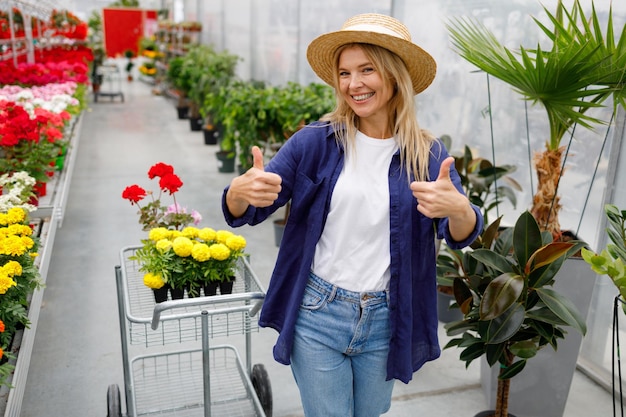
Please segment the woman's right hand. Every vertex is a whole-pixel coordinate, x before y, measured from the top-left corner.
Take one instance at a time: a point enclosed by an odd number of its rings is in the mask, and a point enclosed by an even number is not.
[[[226,203],[230,212],[234,217],[238,217],[242,216],[250,205],[257,207],[267,207],[273,204],[281,190],[282,178],[277,174],[264,171],[263,154],[258,146],[252,146],[253,165],[248,171],[232,180],[226,196]]]

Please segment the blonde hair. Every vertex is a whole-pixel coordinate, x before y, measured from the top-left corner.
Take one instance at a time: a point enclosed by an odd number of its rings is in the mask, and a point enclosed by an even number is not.
[[[406,169],[408,179],[412,173],[414,178],[419,181],[428,180],[428,163],[431,146],[435,138],[431,133],[420,128],[417,119],[412,82],[405,64],[399,57],[385,48],[374,45],[357,43],[344,45],[336,50],[334,62],[336,106],[333,111],[323,116],[320,120],[330,122],[334,128],[337,140],[348,153],[354,148],[355,135],[358,129],[359,118],[337,90],[339,83],[339,75],[338,68],[339,56],[344,49],[355,45],[361,48],[379,73],[385,85],[393,88],[394,92],[390,100],[388,118],[393,134],[397,138],[402,165]]]

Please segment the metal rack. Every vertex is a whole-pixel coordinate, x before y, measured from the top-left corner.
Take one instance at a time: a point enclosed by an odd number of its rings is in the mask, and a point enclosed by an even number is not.
[[[271,417],[272,409],[271,388],[266,370],[262,364],[251,365],[251,333],[258,330],[258,323],[253,319],[260,308],[266,295],[245,257],[239,259],[233,294],[170,300],[155,305],[153,292],[143,284],[143,273],[139,271],[140,265],[131,258],[140,246],[122,248],[120,253],[121,265],[115,267],[119,312],[127,415],[133,417],[157,413],[161,416],[220,416],[248,416]],[[113,383],[107,390],[108,417],[122,417],[120,389]],[[241,358],[237,349],[231,344],[210,345],[211,338],[241,336],[245,343],[245,361]],[[169,350],[165,347],[174,344],[179,345],[179,349]],[[139,354],[131,355],[131,348],[139,350]]]

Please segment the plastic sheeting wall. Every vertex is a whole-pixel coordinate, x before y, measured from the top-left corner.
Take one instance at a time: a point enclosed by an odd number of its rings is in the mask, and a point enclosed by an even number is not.
[[[497,165],[512,164],[519,168],[513,176],[524,189],[518,194],[518,207],[502,206],[500,210],[506,224],[513,224],[519,213],[529,208],[536,180],[530,159],[535,151],[543,149],[548,133],[547,121],[543,108],[530,106],[526,114],[526,103],[505,84],[480,73],[452,51],[445,23],[455,16],[471,16],[481,20],[509,47],[533,45],[543,40],[531,15],[546,21],[542,5],[552,12],[558,0],[518,0],[507,2],[492,0],[431,0],[411,1],[319,0],[314,2],[289,0],[182,0],[185,20],[200,20],[203,24],[202,41],[237,54],[244,59],[237,70],[240,78],[262,80],[277,85],[292,81],[304,83],[319,82],[306,61],[306,47],[313,38],[322,33],[338,29],[348,17],[361,12],[380,12],[394,15],[408,26],[415,42],[431,53],[438,63],[438,74],[432,86],[417,97],[420,124],[437,135],[448,134],[453,138],[452,152],[459,152],[467,143],[478,155],[494,160]],[[623,146],[612,146],[612,140],[623,141],[623,128],[613,140],[614,129],[608,133],[608,141],[603,145],[607,126],[601,126],[594,133],[578,127],[570,145],[565,174],[560,185],[560,194],[563,207],[560,217],[562,228],[574,231],[593,248],[602,243],[604,198],[607,185],[615,182],[624,184],[626,176],[626,163],[622,160],[617,170],[608,170],[610,149],[617,153]],[[589,327],[580,361],[606,379],[611,367],[611,307],[615,292],[607,277],[599,277],[589,320]],[[599,15],[606,17],[612,2],[615,26],[621,28],[626,20],[626,2],[594,1]],[[626,209],[624,193],[618,190],[609,197]],[[608,121],[611,114],[606,109],[596,115]],[[580,0],[590,10],[591,0]],[[593,176],[598,159],[599,163],[597,174]],[[490,102],[492,119],[488,118]],[[565,138],[562,144],[568,145],[569,140]]]

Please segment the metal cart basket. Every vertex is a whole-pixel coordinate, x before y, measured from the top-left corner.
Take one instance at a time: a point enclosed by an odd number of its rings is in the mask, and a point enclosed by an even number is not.
[[[258,330],[258,322],[253,319],[261,307],[265,294],[247,259],[239,258],[233,294],[170,300],[156,304],[152,291],[143,284],[143,273],[139,271],[140,266],[132,257],[141,246],[128,246],[120,251],[121,265],[115,266],[120,324],[127,415],[133,417],[148,415],[189,417],[194,416],[215,417],[238,416],[272,417],[272,395],[268,376],[263,364],[251,365],[251,333]],[[120,388],[112,383],[107,390],[108,417],[122,417]],[[222,336],[228,337],[240,335],[245,345],[245,362],[241,359],[237,348],[230,344],[209,345],[209,340]],[[167,345],[178,345],[176,350],[168,350]],[[139,352],[132,355],[131,350]]]
[[[121,73],[116,63],[106,63],[97,67],[96,72],[98,73],[95,75],[101,79],[101,83],[100,90],[94,93],[94,101],[97,102],[99,97],[110,97],[112,101],[116,97],[120,97],[122,102],[124,102],[124,96],[121,85]]]

